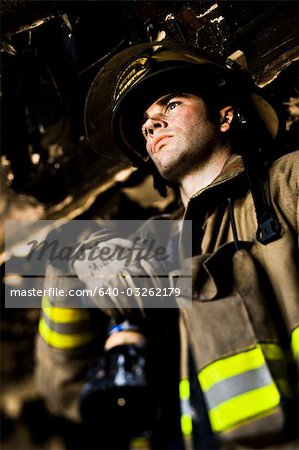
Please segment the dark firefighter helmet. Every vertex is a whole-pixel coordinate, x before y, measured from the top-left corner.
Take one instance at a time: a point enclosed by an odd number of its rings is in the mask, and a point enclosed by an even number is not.
[[[160,97],[168,93],[181,92],[195,93],[200,96],[212,98],[215,105],[219,108],[245,100],[250,102],[250,107],[271,138],[275,139],[278,133],[279,123],[278,117],[273,107],[261,96],[260,91],[254,84],[248,74],[227,64],[219,63],[201,55],[199,51],[184,44],[174,41],[165,41],[135,45],[120,52],[104,65],[95,78],[90,88],[85,105],[85,125],[88,142],[98,152],[107,157],[129,160],[136,165],[146,161],[145,141],[141,133],[141,129],[143,114],[150,105]],[[116,142],[118,149],[114,148]]]

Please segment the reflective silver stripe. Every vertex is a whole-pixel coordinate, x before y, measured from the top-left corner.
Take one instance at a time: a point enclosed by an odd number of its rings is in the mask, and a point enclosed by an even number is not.
[[[42,313],[42,316],[44,320],[50,329],[58,333],[63,334],[75,334],[87,331],[91,331],[91,326],[90,321],[81,321],[69,323],[60,323],[52,321],[48,318],[46,314]]]
[[[191,407],[190,402],[189,400],[182,400],[180,401],[181,411],[181,415],[193,416],[192,415],[192,411]]]
[[[232,398],[255,389],[272,384],[273,381],[266,365],[263,365],[262,367],[248,371],[243,373],[226,379],[215,384],[205,392],[205,394],[208,404],[209,410]]]

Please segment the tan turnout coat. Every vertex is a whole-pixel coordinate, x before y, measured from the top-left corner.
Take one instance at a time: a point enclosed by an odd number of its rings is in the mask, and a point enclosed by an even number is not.
[[[298,217],[299,153],[295,152],[284,156],[272,163],[265,186],[269,198],[282,228],[281,238],[264,246],[256,240],[257,221],[252,197],[248,189],[241,157],[233,154],[218,177],[208,186],[194,195],[185,211],[185,219],[193,220],[193,243],[198,252],[192,257],[193,275],[193,308],[181,310],[182,325],[182,374],[184,381],[188,378],[185,347],[190,345],[198,375],[209,411],[212,427],[225,445],[243,445],[249,448],[277,444],[286,437],[283,431],[286,423],[294,419],[294,404],[296,385],[294,361],[298,357],[299,295],[298,262]],[[83,381],[83,374],[93,352],[88,350],[88,346],[92,346],[92,340],[80,348],[55,348],[39,336],[37,350],[37,377],[39,385],[54,412],[74,419],[78,419],[78,399]],[[232,199],[235,223],[240,247],[235,247],[227,197]],[[83,316],[76,319],[76,327],[87,327],[90,314],[82,311]],[[182,392],[184,401],[189,401],[187,389]],[[285,416],[289,407],[290,419]],[[183,226],[182,243],[185,236]],[[294,373],[290,381],[289,373]],[[94,322],[89,327],[96,327]]]
[[[298,265],[298,230],[299,152],[293,152],[273,162],[264,186],[282,228],[281,238],[264,246],[256,240],[257,222],[252,196],[248,189],[241,157],[234,155],[230,158],[219,176],[207,187],[196,193],[190,201],[185,214],[185,219],[193,219],[193,241],[199,252],[193,258],[193,308],[182,310],[183,324],[183,358],[182,377],[187,377],[184,343],[189,342],[209,413],[211,424],[223,443],[237,443],[253,448],[263,445],[278,445],[281,440],[291,438],[285,436],[284,427],[296,422],[294,407],[296,400],[296,380],[294,362],[298,364],[299,288]],[[234,215],[240,249],[235,248],[227,197],[232,198]],[[182,400],[189,400],[185,389]]]

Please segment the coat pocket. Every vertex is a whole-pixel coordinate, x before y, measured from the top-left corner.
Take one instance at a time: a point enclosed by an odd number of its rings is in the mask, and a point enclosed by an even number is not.
[[[193,302],[192,307],[189,311],[185,310],[183,314],[190,334],[190,339],[197,367],[201,369],[212,361],[237,352],[241,349],[253,346],[258,342],[278,342],[275,322],[272,317],[269,300],[274,300],[266,284],[261,285],[259,278],[259,269],[256,262],[249,253],[250,242],[241,242],[242,248],[237,250],[233,242],[222,246],[215,253],[208,255],[202,255],[193,259]]]
[[[278,347],[278,339],[275,329],[275,325],[270,316],[260,283],[258,266],[248,251],[249,243],[243,243],[243,249],[235,249],[234,243],[224,245],[215,253],[205,258],[201,257],[193,285],[195,290],[192,309],[183,311],[193,357],[198,376],[206,402],[213,431],[221,433],[237,428],[245,423],[253,421],[261,415],[272,415],[279,410],[280,424],[277,431],[281,430],[284,420],[280,410],[281,395],[273,378],[267,356],[263,348],[264,342]],[[252,433],[259,435],[258,425]]]

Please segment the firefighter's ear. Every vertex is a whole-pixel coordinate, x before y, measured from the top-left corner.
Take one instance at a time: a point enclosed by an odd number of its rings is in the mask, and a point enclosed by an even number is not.
[[[232,107],[233,106],[225,106],[227,107],[223,108],[219,111],[220,121],[220,131],[225,133],[226,132],[229,130],[231,122],[232,122],[234,115],[234,111]]]

